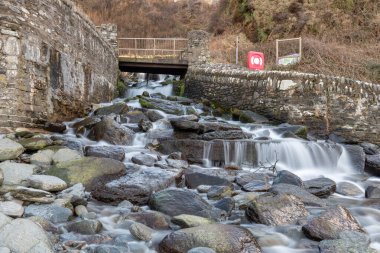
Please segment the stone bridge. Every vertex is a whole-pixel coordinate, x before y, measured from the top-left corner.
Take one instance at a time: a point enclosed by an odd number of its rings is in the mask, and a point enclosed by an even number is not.
[[[0,127],[17,127],[21,126],[34,127],[41,127],[46,121],[65,120],[72,119],[83,115],[92,103],[110,101],[114,96],[114,91],[117,78],[118,68],[117,54],[115,50],[115,26],[104,26],[97,28],[67,0],[0,0]]]

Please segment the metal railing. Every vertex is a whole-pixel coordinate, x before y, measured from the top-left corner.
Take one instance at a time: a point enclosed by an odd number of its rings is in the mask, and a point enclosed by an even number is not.
[[[125,58],[136,59],[136,60],[141,59],[174,59],[183,60],[185,52],[187,48],[187,39],[181,38],[118,38],[119,52],[119,57]]]

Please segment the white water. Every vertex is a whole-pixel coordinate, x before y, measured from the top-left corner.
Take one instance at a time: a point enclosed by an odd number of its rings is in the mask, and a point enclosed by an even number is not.
[[[146,91],[150,94],[156,93],[160,93],[166,96],[168,96],[172,95],[173,90],[173,86],[172,84],[164,85],[164,87],[161,83],[167,80],[173,80],[174,77],[169,77],[166,75],[158,75],[159,79],[160,80],[154,81],[150,80],[146,80],[147,77],[146,74],[139,74],[138,79],[138,83],[134,85],[137,87],[129,87],[127,91],[126,97],[131,98],[136,96],[141,95]]]

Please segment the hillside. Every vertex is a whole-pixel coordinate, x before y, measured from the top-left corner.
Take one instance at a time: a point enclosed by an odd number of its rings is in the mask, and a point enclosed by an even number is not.
[[[235,62],[235,46],[236,36],[240,37],[240,51],[239,58],[240,64],[245,65],[245,54],[251,50],[262,51],[266,54],[267,68],[278,69],[275,63],[275,40],[280,38],[303,37],[304,58],[301,63],[290,67],[295,70],[308,72],[347,76],[353,78],[380,83],[380,2],[376,0],[229,0],[219,0],[218,4],[210,5],[201,0],[183,0],[175,2],[171,0],[111,0],[107,1],[99,0],[76,0],[95,23],[118,23],[120,36],[137,37],[184,37],[191,29],[204,29],[213,34],[211,49],[214,62]],[[287,51],[291,52],[292,45],[288,45]]]

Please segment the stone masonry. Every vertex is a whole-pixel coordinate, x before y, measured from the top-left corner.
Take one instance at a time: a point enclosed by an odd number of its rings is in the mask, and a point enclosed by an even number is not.
[[[85,16],[79,12],[69,0],[0,0],[0,127],[39,127],[47,121],[61,121],[83,116],[92,104],[111,100],[114,96],[114,92],[118,70],[118,64],[115,49]]]
[[[251,110],[266,116],[277,122],[288,122],[292,124],[304,124],[315,134],[321,137],[334,133],[353,142],[360,142],[365,141],[380,144],[380,85],[358,81],[341,77],[334,77],[322,75],[280,71],[268,71],[256,72],[243,68],[229,65],[217,64],[190,65],[186,78],[186,88],[185,95],[191,98],[205,98],[227,109],[234,108]]]

